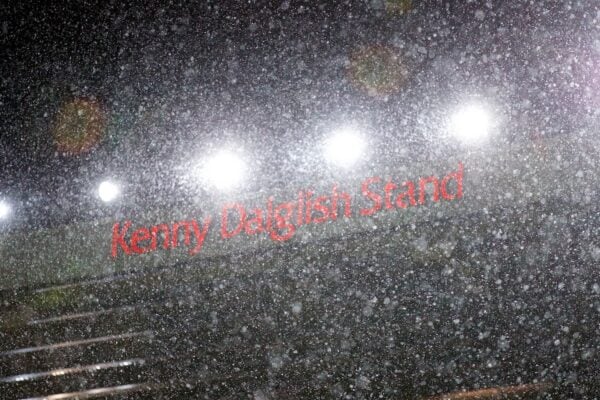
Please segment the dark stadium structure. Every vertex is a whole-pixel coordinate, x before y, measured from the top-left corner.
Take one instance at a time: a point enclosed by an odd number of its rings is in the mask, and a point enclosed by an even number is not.
[[[543,385],[527,398],[565,398],[600,391],[597,369],[600,294],[590,295],[590,283],[598,279],[596,264],[580,246],[581,241],[600,240],[600,209],[595,205],[575,211],[559,199],[549,204],[530,204],[526,213],[505,207],[455,218],[428,221],[415,230],[405,226],[365,238],[363,234],[300,245],[288,245],[269,251],[243,252],[180,265],[63,284],[2,291],[2,348],[0,354],[3,398],[36,398],[54,393],[70,393],[51,398],[121,397],[134,398],[285,398],[343,398],[346,393],[378,392],[387,398],[422,398],[463,388],[480,388],[532,383]],[[424,235],[432,242],[454,242],[452,248],[421,252],[408,244]],[[560,224],[548,250],[548,232],[542,228],[549,223]]]

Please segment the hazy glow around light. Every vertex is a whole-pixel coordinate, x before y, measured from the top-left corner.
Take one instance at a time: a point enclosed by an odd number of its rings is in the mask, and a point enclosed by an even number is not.
[[[202,168],[200,172],[201,178],[211,185],[220,190],[227,191],[241,184],[245,177],[246,169],[246,164],[240,156],[233,152],[227,150],[223,150],[208,159],[206,163]]]
[[[457,111],[452,117],[450,123],[450,133],[462,142],[468,144],[479,142],[488,137],[491,127],[491,118],[489,112],[483,107],[479,105],[468,105]]]
[[[11,207],[6,201],[2,200],[1,202],[0,200],[0,219],[6,219],[11,213]]]
[[[112,182],[108,181],[103,181],[99,186],[98,190],[98,194],[100,198],[103,202],[110,202],[114,200],[119,196],[120,192],[119,186]]]
[[[334,132],[334,133],[325,143],[324,154],[327,161],[338,166],[346,168],[349,167],[357,162],[364,156],[366,145],[365,141],[356,129],[347,128]]]

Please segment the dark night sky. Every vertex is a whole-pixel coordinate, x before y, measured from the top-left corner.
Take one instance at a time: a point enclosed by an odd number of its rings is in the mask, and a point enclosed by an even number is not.
[[[1,79],[0,84],[0,165],[3,171],[0,193],[28,204],[30,214],[67,220],[90,205],[85,188],[107,173],[136,178],[131,190],[168,190],[178,161],[220,139],[225,131],[252,147],[268,150],[262,160],[274,180],[283,180],[298,167],[284,162],[291,147],[310,139],[318,122],[334,115],[350,115],[361,120],[368,114],[378,137],[421,146],[425,140],[419,112],[438,106],[446,99],[471,91],[496,95],[508,117],[507,140],[528,138],[534,128],[547,136],[581,128],[598,106],[581,100],[590,88],[598,88],[598,76],[590,73],[598,68],[598,5],[593,2],[510,2],[492,6],[490,2],[413,1],[412,11],[401,15],[384,10],[385,0],[365,2],[171,2],[146,2],[143,7],[120,1],[54,3],[41,6],[17,1],[0,6]],[[106,110],[108,126],[101,141],[90,151],[74,157],[58,153],[51,133],[59,108],[67,101],[80,97],[95,99]],[[375,44],[397,48],[410,75],[401,88],[386,96],[369,96],[348,80],[348,63],[354,50]],[[48,205],[40,212],[34,211],[41,204]],[[435,117],[424,125],[436,124]]]

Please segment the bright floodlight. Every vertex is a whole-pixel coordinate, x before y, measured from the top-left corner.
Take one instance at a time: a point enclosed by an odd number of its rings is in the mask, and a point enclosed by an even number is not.
[[[244,180],[246,169],[246,164],[239,155],[227,150],[223,150],[210,158],[202,168],[200,172],[201,178],[211,185],[220,190],[226,191],[232,189],[240,184]]]
[[[324,154],[327,161],[338,166],[345,168],[349,167],[359,161],[364,155],[366,143],[357,130],[350,128],[346,128],[335,132],[330,138],[325,141]]]
[[[100,198],[103,202],[110,202],[114,200],[119,196],[120,192],[119,186],[112,182],[108,181],[103,181],[99,186],[98,190],[98,194]]]
[[[0,200],[0,219],[7,219],[11,212],[11,207],[6,201],[2,200],[1,202]]]
[[[491,118],[489,112],[483,107],[479,105],[469,105],[457,111],[452,117],[450,123],[450,133],[462,142],[468,144],[482,141],[489,135],[491,126]]]

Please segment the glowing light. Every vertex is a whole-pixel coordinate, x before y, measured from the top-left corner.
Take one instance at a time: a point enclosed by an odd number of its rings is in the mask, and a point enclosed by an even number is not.
[[[366,146],[366,142],[357,130],[352,128],[344,128],[334,133],[330,138],[325,141],[324,150],[324,155],[327,161],[340,167],[347,168],[354,164],[364,157]]]
[[[469,105],[455,112],[450,121],[450,133],[457,139],[466,144],[471,144],[483,141],[489,136],[491,128],[491,117],[488,111],[483,106],[477,105]]]
[[[0,219],[4,219],[8,218],[11,213],[12,209],[10,205],[10,204],[3,200],[1,201],[0,202]]]
[[[116,199],[120,194],[120,189],[118,185],[112,182],[108,181],[103,181],[99,186],[98,190],[98,194],[100,198],[103,202],[110,202]]]
[[[210,185],[215,187],[220,190],[227,191],[239,186],[245,178],[246,169],[246,165],[243,159],[237,154],[228,150],[222,150],[210,158],[200,170],[200,178]]]

